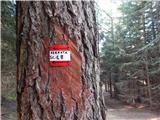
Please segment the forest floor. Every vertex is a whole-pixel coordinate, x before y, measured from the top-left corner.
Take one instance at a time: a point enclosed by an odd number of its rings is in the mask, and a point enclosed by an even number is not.
[[[140,105],[140,104],[135,107],[130,105],[128,105],[115,99],[111,99],[108,94],[108,96],[106,98],[106,104],[108,109],[107,112],[107,120],[160,120],[160,110],[159,112],[157,111],[152,111],[148,109],[150,108],[146,107],[142,106],[144,105]]]
[[[16,114],[17,104],[16,106],[16,101],[7,100],[2,97],[1,101],[2,99],[1,104],[1,115],[0,119],[3,120],[17,120]]]
[[[130,105],[127,105],[115,99],[111,99],[108,94],[108,96],[104,96],[106,97],[106,104],[108,109],[107,112],[107,120],[160,120],[160,114],[157,113],[160,113],[160,112],[150,111],[149,108],[144,107],[143,105],[139,105],[138,107],[134,107]],[[16,103],[15,101],[11,101],[5,100],[2,99],[1,112],[1,120],[16,120]]]

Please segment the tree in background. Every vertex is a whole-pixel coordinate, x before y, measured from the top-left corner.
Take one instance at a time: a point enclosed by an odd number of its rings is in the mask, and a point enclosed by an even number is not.
[[[16,100],[16,89],[15,91],[16,85],[16,77],[15,79],[16,71],[16,32],[15,28],[16,24],[15,19],[15,5],[13,2],[9,1],[1,1],[1,38],[1,61],[2,85],[2,97],[11,100]]]
[[[101,69],[102,73],[101,74],[103,81],[108,81],[112,81],[113,88],[109,86],[109,90],[115,88],[116,90],[117,97],[124,101],[128,100],[129,103],[133,103],[138,102],[146,103],[151,105],[159,105],[158,93],[160,85],[158,76],[160,76],[159,67],[159,60],[160,56],[159,51],[160,47],[159,38],[159,31],[160,27],[159,18],[160,18],[159,14],[160,2],[149,2],[145,1],[141,2],[129,1],[131,2],[124,2],[120,8],[122,12],[123,16],[119,18],[119,22],[114,28],[114,39],[111,38],[108,31],[106,34],[104,44],[101,51],[102,58],[101,61]],[[114,46],[110,46],[109,40],[114,42]],[[108,73],[112,73],[112,75],[106,74]],[[104,34],[101,32],[100,30],[100,34]],[[105,83],[110,84],[110,82]],[[110,90],[110,92],[112,91],[114,90]]]

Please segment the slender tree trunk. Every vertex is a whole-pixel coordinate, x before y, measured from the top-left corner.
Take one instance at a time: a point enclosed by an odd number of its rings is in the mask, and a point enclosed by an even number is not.
[[[105,92],[108,92],[108,82],[109,81],[105,80]]]
[[[110,70],[109,75],[109,85],[110,97],[112,98],[113,97],[112,90],[112,72]]]
[[[147,54],[147,50],[145,53],[145,70],[146,74],[147,88],[148,97],[149,99],[150,109],[152,109],[152,97],[151,86],[149,74],[148,61]]]
[[[147,57],[148,53],[149,52],[145,51],[144,60],[145,64],[144,68],[145,66],[145,72],[144,70],[145,74],[146,78],[145,77],[144,83],[146,80],[147,86],[147,91],[149,99],[150,108],[152,108],[152,100],[151,87],[149,73],[148,62],[148,58]],[[146,38],[146,34],[145,19],[145,15],[142,16],[143,24],[143,30],[144,44],[145,46]],[[152,10],[152,6],[151,4],[151,8]],[[153,34],[154,34],[154,33],[152,30]],[[154,37],[156,36],[154,35],[153,35]],[[154,27],[153,25],[152,27]],[[153,28],[152,29],[153,31]]]
[[[34,2],[29,1],[27,2],[17,2],[17,85],[18,115],[18,120],[105,120],[105,114],[104,107],[101,101],[101,98],[99,94],[99,74],[98,47],[98,33],[96,23],[95,12],[93,2],[88,2],[76,1],[68,1],[48,2],[50,1],[42,2]],[[48,63],[49,59],[48,57],[49,51],[48,47],[56,44],[67,44],[71,49],[71,62],[70,66],[64,67],[51,67]]]

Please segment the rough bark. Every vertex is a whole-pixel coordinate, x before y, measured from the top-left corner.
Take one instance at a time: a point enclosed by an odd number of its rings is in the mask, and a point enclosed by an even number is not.
[[[42,2],[35,2],[27,1],[25,2],[17,2],[17,82],[18,120],[105,120],[105,113],[104,109],[103,104],[99,95],[99,72],[98,49],[98,33],[96,23],[94,6],[93,2],[88,2],[76,1]],[[56,44],[66,44],[70,46],[71,50],[71,65],[66,67],[53,67],[49,66],[48,61],[49,47]]]

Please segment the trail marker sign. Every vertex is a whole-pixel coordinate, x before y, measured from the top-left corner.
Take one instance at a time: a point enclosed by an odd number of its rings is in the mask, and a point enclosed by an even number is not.
[[[53,45],[55,46],[50,46],[49,49],[49,65],[52,66],[68,66],[70,63],[71,59],[71,55],[70,48],[66,45]]]

